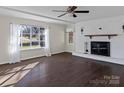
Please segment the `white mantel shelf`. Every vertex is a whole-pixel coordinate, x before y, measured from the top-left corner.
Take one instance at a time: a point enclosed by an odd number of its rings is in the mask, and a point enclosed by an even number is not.
[[[104,37],[102,36],[107,36],[109,40],[110,39],[111,39],[112,36],[117,36],[119,34],[93,34],[89,35],[84,35],[90,37],[91,40],[93,36],[94,37],[99,37],[97,36],[101,37],[100,36]]]
[[[109,57],[96,55],[88,54],[86,54],[74,52],[73,53],[72,55],[82,57],[93,59],[97,60],[102,61],[113,63],[124,65],[124,59],[116,58]]]

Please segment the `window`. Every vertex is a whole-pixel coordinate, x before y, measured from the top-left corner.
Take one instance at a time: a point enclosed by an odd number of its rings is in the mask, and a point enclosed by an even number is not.
[[[20,32],[20,45],[21,49],[27,49],[36,48],[45,47],[45,29],[41,27],[32,26],[26,25],[20,25],[20,30],[19,28]]]

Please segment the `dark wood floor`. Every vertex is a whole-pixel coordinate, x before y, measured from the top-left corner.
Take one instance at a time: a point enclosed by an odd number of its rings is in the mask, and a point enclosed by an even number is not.
[[[7,86],[26,87],[80,87],[87,86],[91,87],[96,86],[124,86],[124,67],[123,65],[119,65],[106,62],[99,61],[83,58],[70,55],[72,54],[66,53],[62,53],[60,54],[54,55],[50,57],[44,57],[27,60],[16,64],[11,64],[1,65],[0,68],[0,86]]]

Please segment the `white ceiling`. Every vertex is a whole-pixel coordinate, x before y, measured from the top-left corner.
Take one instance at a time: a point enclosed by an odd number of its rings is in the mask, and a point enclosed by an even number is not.
[[[76,18],[71,17],[70,15],[66,15],[62,17],[58,18],[57,16],[63,14],[60,12],[54,12],[51,10],[66,10],[67,6],[12,6],[10,8],[10,6],[6,8],[18,10],[21,12],[30,13],[43,16],[44,17],[48,18],[62,21],[75,23],[77,22],[90,20],[102,18],[108,17],[112,17],[117,16],[124,15],[124,6],[78,6],[77,10],[89,10],[90,12],[89,14],[85,13],[87,14],[81,13],[82,14],[77,14],[78,17]]]

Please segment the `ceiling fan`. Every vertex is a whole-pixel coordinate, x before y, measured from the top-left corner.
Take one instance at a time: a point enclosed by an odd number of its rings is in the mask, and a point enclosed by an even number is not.
[[[61,17],[67,14],[72,14],[72,15],[75,19],[77,17],[76,13],[89,13],[89,10],[76,10],[77,8],[77,6],[69,6],[65,11],[61,10],[53,10],[53,12],[66,12],[62,14],[57,17]]]

